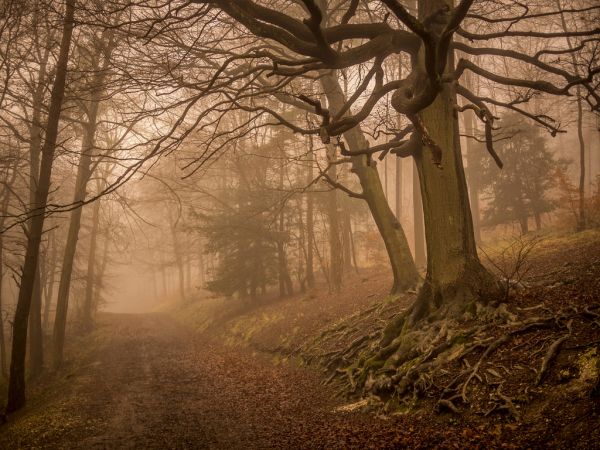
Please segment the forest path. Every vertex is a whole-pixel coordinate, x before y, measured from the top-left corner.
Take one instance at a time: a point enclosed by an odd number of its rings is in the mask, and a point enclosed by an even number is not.
[[[315,380],[307,380],[307,373],[273,367],[267,362],[243,352],[232,351],[198,338],[187,329],[165,315],[114,315],[111,325],[113,336],[87,378],[90,382],[81,386],[80,394],[90,402],[89,416],[97,415],[106,419],[104,431],[81,442],[82,447],[120,445],[137,448],[159,447],[216,448],[238,448],[265,447],[275,441],[287,446],[299,447],[302,442],[293,442],[293,436],[286,436],[293,423],[326,411],[328,405],[321,405],[314,393]]]
[[[274,366],[262,356],[255,356],[242,349],[231,349],[209,342],[164,314],[104,314],[100,320],[97,343],[86,357],[90,362],[66,375],[58,388],[31,402],[24,412],[13,417],[0,430],[0,448],[198,448],[394,448],[415,441],[424,446],[446,443],[442,433],[427,431],[427,427],[417,430],[394,421],[377,419],[363,414],[334,412],[335,404],[330,391],[320,385],[317,374],[308,370],[289,366]]]

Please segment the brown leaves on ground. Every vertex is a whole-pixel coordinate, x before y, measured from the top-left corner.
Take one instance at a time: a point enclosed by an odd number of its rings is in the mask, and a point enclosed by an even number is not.
[[[203,328],[211,333],[200,333],[165,314],[145,315],[103,315],[98,329],[91,336],[71,340],[70,365],[61,373],[49,374],[31,389],[28,406],[0,429],[0,448],[361,448],[596,448],[600,440],[597,400],[570,395],[565,386],[580,373],[573,373],[582,354],[594,347],[586,345],[600,338],[599,328],[573,326],[574,334],[565,343],[530,403],[518,406],[522,414],[518,421],[504,414],[436,414],[430,404],[409,414],[381,417],[363,412],[338,412],[338,408],[352,401],[337,398],[333,389],[322,384],[325,376],[315,367],[304,368],[291,364],[272,365],[274,354],[282,358],[350,315],[358,315],[387,298],[388,275],[365,270],[349,281],[340,294],[304,294],[219,316]],[[531,315],[573,306],[581,310],[600,297],[600,233],[590,232],[545,243],[531,255],[532,268],[524,287],[513,293],[510,306]],[[492,363],[511,367],[513,375],[502,385],[503,394],[515,396],[533,379],[552,337],[541,333],[517,338],[509,351],[499,351]],[[410,301],[410,294],[400,301],[386,303],[383,309],[388,314]],[[473,404],[482,385],[474,381]],[[495,377],[493,364],[486,376]],[[531,359],[532,348],[541,350]]]

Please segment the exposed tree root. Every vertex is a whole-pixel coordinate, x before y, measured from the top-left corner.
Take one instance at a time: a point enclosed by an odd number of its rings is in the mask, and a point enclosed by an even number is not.
[[[572,307],[553,312],[541,305],[511,313],[505,304],[494,307],[474,303],[460,316],[443,307],[412,325],[408,319],[414,315],[411,307],[391,318],[386,326],[362,331],[362,335],[357,335],[342,349],[322,355],[324,364],[331,373],[327,382],[336,382],[347,395],[380,398],[385,405],[409,406],[422,397],[437,398],[436,409],[457,414],[476,397],[479,401],[484,394],[487,407],[480,412],[485,415],[504,412],[515,418],[519,417],[519,404],[527,402],[534,388],[543,384],[563,346],[573,335],[575,326],[581,327],[594,322],[599,317],[600,305],[589,305],[582,312]],[[514,389],[505,390],[510,375],[517,370],[527,374],[527,387],[516,394]],[[506,358],[515,348],[528,355],[529,361],[519,365]],[[349,329],[361,329],[361,325],[368,322],[364,316],[357,316],[348,323]],[[529,363],[540,358],[541,362],[538,370],[533,369]]]

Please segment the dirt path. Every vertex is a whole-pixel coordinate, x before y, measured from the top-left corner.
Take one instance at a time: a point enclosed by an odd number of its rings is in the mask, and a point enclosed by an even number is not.
[[[199,338],[165,315],[108,315],[103,317],[98,333],[102,340],[88,357],[90,363],[66,375],[59,386],[33,400],[22,414],[14,417],[0,429],[0,448],[245,448],[384,448],[441,446],[451,448],[466,440],[474,446],[485,438],[488,449],[491,439],[455,424],[446,429],[418,425],[415,419],[381,420],[363,414],[335,413],[331,393],[321,386],[318,377],[308,370],[273,366],[261,356],[254,356],[242,350],[233,351]]]

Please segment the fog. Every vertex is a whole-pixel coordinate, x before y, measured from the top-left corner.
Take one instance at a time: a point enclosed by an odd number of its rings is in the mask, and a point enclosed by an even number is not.
[[[409,448],[456,447],[593,448],[600,440],[598,429],[600,280],[600,6],[594,0],[430,0],[197,0],[193,1],[5,0],[0,3],[0,404],[0,448]]]

